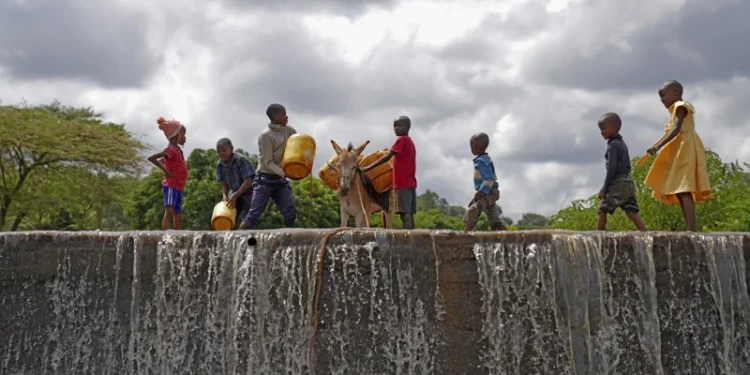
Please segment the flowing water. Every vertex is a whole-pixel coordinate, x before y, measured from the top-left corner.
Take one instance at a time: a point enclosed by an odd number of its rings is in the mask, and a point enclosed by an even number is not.
[[[731,375],[750,374],[750,305],[748,301],[746,260],[750,255],[743,248],[743,235],[681,237],[689,246],[656,248],[651,236],[629,236],[625,244],[616,236],[602,236],[587,234],[556,234],[549,243],[507,243],[477,244],[475,248],[483,293],[484,335],[489,347],[483,354],[483,364],[494,374],[722,374]]]
[[[7,374],[576,374],[705,374],[750,375],[750,302],[747,291],[749,248],[743,235],[629,235],[558,232],[458,235],[449,232],[353,231],[335,234],[321,256],[320,242],[325,231],[241,233],[17,233],[0,235],[0,373]],[[249,246],[246,241],[252,235],[257,244]],[[317,313],[317,330],[312,323]]]

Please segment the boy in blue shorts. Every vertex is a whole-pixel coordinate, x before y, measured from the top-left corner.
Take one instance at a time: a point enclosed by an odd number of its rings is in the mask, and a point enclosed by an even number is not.
[[[162,181],[162,187],[164,198],[164,203],[165,211],[162,222],[161,230],[168,230],[171,221],[175,230],[182,230],[181,220],[183,193],[188,175],[188,169],[181,146],[185,144],[186,140],[186,127],[176,120],[166,120],[161,117],[157,121],[160,130],[162,130],[169,142],[168,146],[164,150],[149,157],[149,161],[164,172],[165,177]]]

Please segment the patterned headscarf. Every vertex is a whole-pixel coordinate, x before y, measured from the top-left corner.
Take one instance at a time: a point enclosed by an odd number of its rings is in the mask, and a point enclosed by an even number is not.
[[[166,120],[161,116],[157,121],[158,126],[159,124],[159,129],[163,131],[167,139],[170,139],[177,135],[184,126],[180,122],[176,120]]]

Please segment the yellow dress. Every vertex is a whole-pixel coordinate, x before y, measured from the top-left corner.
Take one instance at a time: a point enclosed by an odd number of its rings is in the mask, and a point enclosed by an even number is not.
[[[688,113],[682,122],[679,134],[663,147],[657,155],[645,180],[645,184],[653,189],[652,197],[666,204],[679,204],[676,194],[690,192],[696,202],[711,200],[712,196],[706,160],[704,145],[695,130],[694,115],[695,110],[689,102],[677,101],[669,109],[670,115],[669,120],[665,127],[665,136],[673,129],[676,118],[676,110],[680,107],[687,109]]]

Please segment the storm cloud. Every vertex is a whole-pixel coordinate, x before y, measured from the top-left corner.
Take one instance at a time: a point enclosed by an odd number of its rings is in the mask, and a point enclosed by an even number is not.
[[[81,80],[112,88],[119,87],[142,87],[161,64],[160,54],[148,47],[148,20],[145,14],[119,6],[115,3],[103,3],[76,1],[59,1],[42,0],[33,2],[5,1],[0,3],[0,65],[6,69],[15,80]]]

